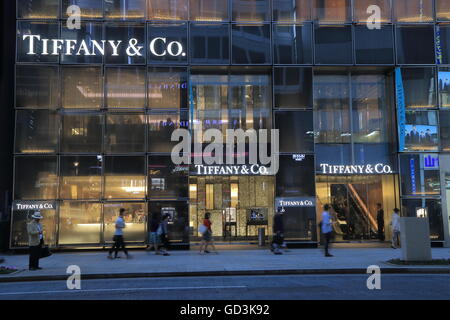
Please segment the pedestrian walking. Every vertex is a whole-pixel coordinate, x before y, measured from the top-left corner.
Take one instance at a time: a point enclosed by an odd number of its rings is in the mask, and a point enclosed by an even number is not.
[[[399,212],[401,211],[397,208],[395,208],[392,217],[391,225],[393,233],[391,247],[394,249],[398,249],[396,248],[400,246],[400,231],[401,233],[400,226],[400,217]]]
[[[38,270],[43,269],[39,265],[39,260],[41,256],[42,247],[44,243],[43,234],[43,229],[40,220],[44,217],[38,212],[33,212],[35,213],[31,216],[32,220],[27,224],[27,230],[29,241],[29,270]]]
[[[112,247],[109,252],[108,258],[113,260],[112,254],[114,250],[114,259],[118,257],[118,253],[120,249],[124,252],[128,260],[131,256],[128,252],[125,246],[125,243],[123,235],[123,230],[126,226],[124,218],[124,215],[126,210],[122,207],[119,211],[119,215],[115,222],[115,232],[113,238],[114,243]]]
[[[321,231],[324,237],[324,245],[325,257],[334,257],[329,252],[330,240],[331,242],[333,229],[332,224],[332,217],[329,211],[330,211],[330,206],[329,204],[325,204],[323,208],[322,218],[321,225]]]
[[[280,250],[284,242],[284,225],[281,208],[277,208],[277,210],[274,216],[273,227],[273,237],[271,245],[271,250],[273,253],[278,255],[283,253]]]
[[[160,237],[157,232],[158,232],[158,229],[161,222],[161,216],[160,212],[154,212],[151,216],[149,228],[150,229],[149,238],[149,245],[148,250],[149,250],[153,249],[157,255],[162,253],[159,248],[161,241],[160,242]]]
[[[202,223],[200,226],[199,230],[202,235],[202,242],[200,248],[200,254],[206,253],[210,253],[211,252],[207,250],[208,246],[211,246],[214,251],[212,251],[216,254],[218,254],[218,252],[215,247],[212,235],[213,235],[212,228],[212,223],[210,219],[211,214],[208,212],[206,212]]]
[[[166,214],[162,217],[161,221],[157,230],[157,234],[162,245],[160,250],[163,255],[166,256],[171,255],[167,252],[169,248],[170,242],[169,244],[168,233],[168,224],[170,216],[169,214]]]
[[[378,238],[382,243],[385,239],[384,228],[384,211],[382,207],[381,203],[377,203],[377,222],[378,234]]]

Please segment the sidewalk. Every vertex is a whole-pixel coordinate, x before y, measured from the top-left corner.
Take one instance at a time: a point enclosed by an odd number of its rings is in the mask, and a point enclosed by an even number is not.
[[[450,273],[450,266],[397,266],[386,263],[388,260],[401,257],[401,251],[388,248],[333,248],[332,253],[336,256],[326,259],[320,249],[291,249],[282,255],[274,255],[267,249],[253,250],[222,250],[218,255],[212,254],[199,255],[197,250],[183,251],[172,251],[170,256],[156,255],[152,252],[140,251],[132,251],[133,259],[124,258],[112,260],[107,259],[107,251],[66,253],[56,253],[52,256],[41,260],[40,265],[44,270],[28,271],[28,255],[3,256],[6,260],[3,265],[17,267],[20,271],[7,275],[0,275],[0,281],[63,280],[67,279],[66,268],[72,264],[81,267],[82,279],[107,278],[190,276],[234,275],[298,274],[346,274],[365,273],[368,265],[379,265],[383,272],[396,273]],[[432,248],[433,259],[450,258],[450,248]]]

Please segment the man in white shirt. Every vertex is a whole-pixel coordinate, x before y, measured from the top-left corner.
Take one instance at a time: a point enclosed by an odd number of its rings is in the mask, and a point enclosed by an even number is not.
[[[393,213],[392,218],[391,224],[393,233],[392,242],[392,243],[391,247],[394,249],[398,248],[397,247],[400,243],[400,217],[399,212],[401,211],[397,208],[395,208]]]
[[[330,209],[330,205],[326,204],[323,206],[324,212],[322,213],[321,230],[322,233],[324,237],[324,241],[325,257],[332,257],[334,256],[329,253],[329,244],[331,240],[333,230],[332,225],[332,219],[331,215],[329,211]]]
[[[126,226],[124,219],[125,208],[121,208],[119,212],[119,216],[117,219],[115,223],[115,231],[113,239],[114,243],[112,247],[109,252],[108,258],[112,259],[112,252],[115,251],[114,259],[115,258],[117,258],[119,249],[123,250],[127,258],[131,258],[131,257],[128,253],[126,248],[123,236],[123,230]]]

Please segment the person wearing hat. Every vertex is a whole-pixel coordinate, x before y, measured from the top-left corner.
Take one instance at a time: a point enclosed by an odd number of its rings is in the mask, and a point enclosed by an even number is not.
[[[40,221],[43,217],[40,212],[36,212],[31,216],[32,220],[27,224],[27,230],[29,241],[30,252],[29,259],[29,270],[34,270],[43,269],[39,267],[39,260],[41,253],[43,242],[43,230]]]

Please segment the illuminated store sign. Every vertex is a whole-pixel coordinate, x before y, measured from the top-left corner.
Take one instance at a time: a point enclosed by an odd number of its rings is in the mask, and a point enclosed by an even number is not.
[[[19,211],[30,210],[37,210],[35,211],[44,210],[52,210],[56,209],[56,204],[55,202],[37,201],[15,201],[13,204],[13,210]]]
[[[194,165],[195,169],[192,173],[198,175],[269,175],[270,173],[269,168],[256,164],[251,165]]]
[[[381,163],[373,165],[369,164],[365,165],[341,165],[319,164],[322,170],[321,174],[351,174],[349,175],[356,174],[388,174],[393,173],[391,166]]]
[[[96,40],[54,39],[44,39],[39,35],[29,35],[22,35],[22,40],[28,43],[28,47],[27,55],[52,55],[56,56],[62,54],[68,56],[95,56],[99,55],[104,56],[106,48],[110,48],[112,52],[111,56],[119,56],[119,50],[126,45],[126,51],[127,56],[144,56],[143,46],[139,46],[137,38],[131,38],[126,44],[121,40]],[[173,57],[186,56],[183,46],[179,41],[170,41],[164,37],[157,37],[150,40],[149,49],[152,55],[159,57],[163,57],[168,55]]]
[[[315,207],[315,198],[311,197],[312,198],[301,198],[290,197],[286,198],[276,198],[276,207]]]

